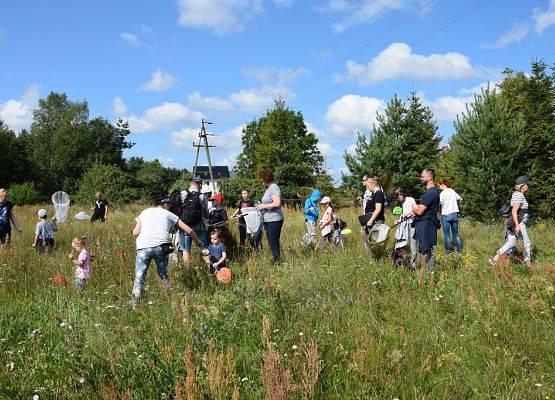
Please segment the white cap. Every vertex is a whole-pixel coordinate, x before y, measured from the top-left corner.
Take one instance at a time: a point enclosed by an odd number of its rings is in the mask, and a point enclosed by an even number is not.
[[[330,203],[331,201],[330,197],[326,196],[322,198],[320,202],[322,204]]]
[[[213,191],[210,185],[208,184],[204,185],[203,185],[201,189],[201,194],[212,193]]]
[[[41,218],[42,218],[47,215],[47,213],[46,209],[40,209],[39,211],[38,209],[37,215]]]

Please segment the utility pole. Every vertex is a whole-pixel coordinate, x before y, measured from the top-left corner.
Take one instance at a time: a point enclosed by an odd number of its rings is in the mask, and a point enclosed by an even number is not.
[[[197,148],[196,154],[195,165],[193,171],[193,176],[197,176],[196,175],[198,164],[200,148],[203,147],[205,148],[210,178],[210,183],[211,189],[215,192],[216,190],[211,161],[209,147],[216,147],[210,144],[209,146],[207,136],[210,135],[206,133],[205,125],[213,123],[202,119],[201,131],[199,133],[199,143],[197,144],[193,143],[193,146]]]

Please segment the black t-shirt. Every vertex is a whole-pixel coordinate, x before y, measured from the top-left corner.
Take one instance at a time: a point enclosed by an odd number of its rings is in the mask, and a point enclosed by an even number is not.
[[[384,221],[385,219],[384,212],[385,214],[385,198],[384,194],[381,190],[377,190],[374,194],[373,192],[371,199],[367,201],[365,209],[365,213],[373,213],[376,208],[376,204],[380,203],[382,206],[380,211],[375,221]]]
[[[227,213],[225,209],[215,209],[210,212],[209,219],[210,226],[211,225],[213,225],[227,221]]]
[[[13,204],[11,202],[7,201],[3,203],[0,203],[0,229],[5,230],[10,229],[10,220],[11,212],[13,208]]]
[[[95,205],[94,214],[100,216],[104,216],[106,211],[106,207],[108,204],[106,200],[102,199],[103,200],[97,200],[95,201]]]

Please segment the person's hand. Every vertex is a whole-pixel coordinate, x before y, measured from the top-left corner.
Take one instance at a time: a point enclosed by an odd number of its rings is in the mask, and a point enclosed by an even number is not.
[[[209,254],[209,250],[207,249],[203,249],[201,252],[203,256],[208,256]]]
[[[56,220],[56,216],[54,216],[50,219],[52,219],[52,221],[56,222],[57,218]]]
[[[521,229],[520,224],[516,224],[515,227],[515,233],[520,233],[521,231]]]
[[[74,259],[74,254],[72,253],[69,254],[69,259],[72,260]]]
[[[366,224],[366,226],[371,227],[374,223],[373,221],[369,220]]]
[[[264,209],[264,205],[262,204],[258,204],[255,206],[258,211],[259,209],[259,211]]]

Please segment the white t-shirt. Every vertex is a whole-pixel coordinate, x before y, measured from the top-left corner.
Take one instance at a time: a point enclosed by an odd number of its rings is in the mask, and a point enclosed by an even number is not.
[[[176,224],[178,220],[178,216],[163,208],[159,207],[151,207],[141,212],[138,218],[141,223],[141,231],[136,240],[136,248],[141,249],[155,247],[165,243],[171,243],[170,231]]]
[[[459,213],[458,202],[462,198],[451,188],[447,188],[440,192],[441,214],[444,215],[448,215],[454,213]]]
[[[407,196],[404,201],[402,205],[403,214],[410,213],[412,213],[412,205],[416,205],[416,202],[414,198],[409,196]]]

